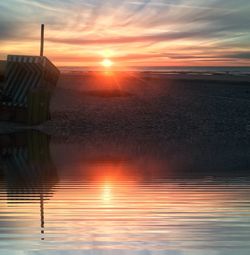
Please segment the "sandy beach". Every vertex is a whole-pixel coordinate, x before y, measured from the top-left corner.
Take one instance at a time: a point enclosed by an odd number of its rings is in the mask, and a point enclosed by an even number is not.
[[[52,119],[39,127],[40,130],[53,135],[64,135],[69,137],[82,136],[86,134],[99,132],[113,134],[130,134],[136,136],[159,136],[169,139],[176,138],[187,139],[206,136],[212,138],[219,136],[235,136],[245,138],[249,136],[250,114],[250,83],[248,77],[230,77],[224,78],[220,76],[207,79],[207,76],[184,76],[170,76],[150,77],[137,74],[130,75],[120,74],[99,73],[86,76],[66,74],[62,75],[52,100],[51,108],[52,114]]]
[[[110,73],[94,73],[86,75],[62,74],[52,99],[51,106],[51,120],[37,127],[31,127],[55,136],[80,137],[93,133],[114,134],[129,134],[135,136],[158,136],[165,139],[185,139],[205,137],[215,138],[217,136],[235,136],[244,139],[250,135],[250,77],[209,76],[195,75],[144,75],[137,73]],[[22,128],[28,128],[18,125],[1,123],[1,133]]]

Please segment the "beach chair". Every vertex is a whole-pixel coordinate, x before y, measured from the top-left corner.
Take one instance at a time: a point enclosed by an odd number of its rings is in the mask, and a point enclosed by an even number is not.
[[[2,90],[0,109],[0,120],[8,121],[21,122],[32,125],[39,124],[49,119],[50,114],[49,111],[50,99],[52,92],[55,87],[59,77],[60,73],[58,69],[45,57],[33,56],[23,56],[9,55],[7,58],[5,77],[5,83]]]
[[[3,88],[4,80],[5,66],[5,62],[4,61],[0,61],[0,96],[1,96]]]

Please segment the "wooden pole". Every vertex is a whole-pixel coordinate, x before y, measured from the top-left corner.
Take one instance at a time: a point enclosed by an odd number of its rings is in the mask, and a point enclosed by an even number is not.
[[[43,88],[45,84],[44,83],[44,58],[43,60],[44,52],[44,24],[42,24],[41,27],[41,45],[40,54],[42,65],[42,71],[40,83],[40,90],[37,95],[36,98],[38,98],[38,101],[36,102],[40,102],[36,105],[38,106],[35,111],[35,119],[33,119],[34,123],[35,124],[39,123],[44,120],[41,119],[41,94],[43,94],[41,88]]]
[[[43,57],[44,51],[44,24],[42,24],[41,27],[41,36],[40,51],[40,56]]]

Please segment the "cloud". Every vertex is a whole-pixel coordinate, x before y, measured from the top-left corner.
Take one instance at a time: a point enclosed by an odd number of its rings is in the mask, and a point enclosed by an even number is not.
[[[205,6],[201,6],[192,4],[188,5],[182,4],[177,4],[169,2],[160,2],[156,1],[154,2],[150,2],[147,4],[153,7],[168,7],[183,8],[194,9],[209,10],[213,10],[217,9],[222,10],[227,10],[224,8],[220,8]],[[129,1],[131,2],[127,2],[127,4],[135,5],[139,5],[139,6],[143,4],[145,2],[135,1]]]
[[[72,60],[83,51],[93,56],[104,47],[111,47],[121,56],[135,60],[133,56],[138,55],[138,59],[147,59],[155,56],[155,61],[165,60],[165,54],[171,55],[170,59],[175,60],[210,59],[213,50],[213,59],[221,60],[223,56],[248,61],[248,56],[242,53],[250,50],[249,42],[250,38],[250,2],[246,0],[197,0],[177,0],[173,1],[167,0],[108,0],[104,1],[98,0],[9,0],[0,2],[0,30],[1,54],[7,54],[11,49],[17,53],[21,43],[28,53],[36,52],[39,39],[39,27],[41,23],[46,23],[46,53],[52,56],[64,55],[67,60],[72,55]]]
[[[240,53],[235,53],[227,55],[224,55],[225,58],[230,58],[245,59],[249,59],[250,61],[250,52],[238,52]]]
[[[7,38],[5,37],[9,38],[10,37],[17,32],[17,28],[15,24],[11,23],[9,23],[1,22],[0,25],[0,38]]]

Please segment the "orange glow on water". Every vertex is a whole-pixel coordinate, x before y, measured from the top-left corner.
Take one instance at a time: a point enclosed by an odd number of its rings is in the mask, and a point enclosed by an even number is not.
[[[41,209],[42,202],[37,195],[38,191],[29,188],[31,193],[24,194],[20,192],[7,194],[4,186],[0,186],[0,190],[2,195],[1,212],[8,220],[6,224],[10,228],[16,229],[15,235],[21,238],[28,237],[37,240],[53,241],[54,249],[68,247],[73,250],[77,249],[108,248],[127,249],[132,247],[136,249],[143,243],[145,249],[156,249],[152,244],[152,240],[158,244],[157,249],[168,249],[168,242],[176,243],[176,247],[185,247],[191,243],[199,245],[208,243],[212,246],[217,244],[213,242],[221,237],[221,232],[218,233],[218,219],[226,224],[230,224],[235,219],[231,212],[237,210],[241,213],[246,209],[242,206],[248,197],[249,186],[247,185],[238,188],[234,192],[235,185],[203,179],[198,180],[162,179],[161,172],[169,170],[167,161],[159,162],[153,158],[137,157],[115,154],[107,156],[106,151],[101,155],[88,149],[88,155],[81,153],[79,158],[74,158],[73,165],[60,167],[60,180],[54,187],[44,186],[43,213]],[[150,172],[159,174],[156,179],[151,176]],[[27,243],[27,247],[33,247],[34,242]],[[40,229],[42,218],[44,222],[44,228]],[[63,175],[64,170],[68,173]],[[21,200],[17,198],[21,195]]]

